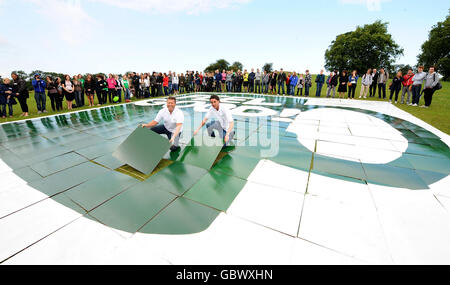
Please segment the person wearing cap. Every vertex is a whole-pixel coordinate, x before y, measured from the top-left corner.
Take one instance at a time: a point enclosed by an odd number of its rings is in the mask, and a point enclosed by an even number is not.
[[[211,106],[205,116],[201,124],[193,134],[195,136],[204,125],[206,124],[207,131],[210,137],[215,137],[214,129],[218,131],[219,135],[224,141],[224,147],[231,141],[234,136],[235,132],[233,131],[234,127],[234,123],[231,112],[229,109],[220,104],[220,98],[216,95],[211,95],[210,100]],[[207,124],[205,123],[213,116],[215,116],[218,120],[213,120]]]
[[[46,96],[45,92],[46,88],[46,82],[40,78],[40,74],[36,73],[34,76],[34,80],[32,81],[32,85],[34,89],[35,93],[35,99],[38,111],[38,114],[44,113],[48,112],[46,110]]]
[[[183,130],[184,119],[184,115],[180,108],[176,108],[176,98],[171,96],[167,100],[166,108],[161,109],[158,113],[154,120],[147,124],[142,124],[141,127],[147,128],[151,128],[151,130],[159,134],[166,134],[172,145],[170,149],[172,152],[180,149],[179,145],[179,141],[181,134]],[[159,124],[163,120],[165,124]]]

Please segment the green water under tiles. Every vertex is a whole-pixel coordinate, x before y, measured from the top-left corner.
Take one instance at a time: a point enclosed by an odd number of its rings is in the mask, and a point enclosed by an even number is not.
[[[191,234],[201,232],[207,229],[221,212],[211,208],[200,204],[194,201],[189,200],[182,197],[179,197],[169,205],[160,213],[139,230],[139,232],[149,234],[169,234],[173,235],[182,234]]]
[[[57,172],[71,167],[82,163],[87,161],[87,159],[73,152],[70,152],[44,161],[35,163],[30,166],[34,171],[38,173],[42,176],[45,177]]]
[[[114,141],[106,141],[99,144],[93,144],[80,149],[76,150],[77,153],[89,159],[95,159],[99,157],[107,154],[111,154],[120,144],[122,142]]]
[[[139,180],[133,178],[119,172],[111,171],[96,177],[92,178],[87,181],[64,192],[66,195],[86,210],[89,211],[118,194],[135,184],[139,183]]]
[[[426,170],[435,172],[447,175],[450,171],[450,159],[446,158],[432,157],[428,157],[420,155],[404,154],[403,157],[417,170]]]
[[[208,171],[202,168],[179,162],[175,162],[155,174],[148,179],[141,183],[151,188],[154,187],[172,194],[174,195],[181,196],[204,176]]]
[[[429,189],[427,184],[420,178],[414,170],[410,169],[391,166],[380,165],[366,164],[362,164],[366,174],[367,180],[369,183],[399,188],[404,188],[414,190],[420,190]]]
[[[247,181],[233,176],[225,175],[217,171],[211,171],[206,174],[193,186],[188,191],[184,196],[185,197],[205,205],[225,212],[242,189]]]
[[[221,150],[223,146],[223,140],[218,137],[212,138],[206,135],[198,135],[191,139],[190,145],[187,145],[180,157],[179,160],[181,162],[202,168],[207,170],[211,168]]]
[[[91,211],[89,214],[106,225],[126,232],[133,233],[140,229],[147,222],[172,202],[177,196],[153,187],[151,188],[144,184],[140,183],[132,187]]]
[[[86,162],[79,165],[72,167],[49,176],[43,179],[37,181],[33,181],[29,183],[30,186],[43,193],[49,196],[51,196],[63,191],[67,190],[90,179],[90,178],[98,176],[109,171],[109,170],[101,166],[95,164],[91,162]]]
[[[334,158],[329,157],[315,153],[314,155],[313,166],[312,170],[320,172],[324,172],[333,174],[337,174],[337,175],[350,177],[363,180],[366,180],[366,176],[363,168],[361,163],[357,162],[340,159]]]
[[[113,152],[113,156],[124,163],[129,165],[145,174],[150,174],[158,164],[169,149],[170,145],[169,140],[154,132],[146,128],[137,127],[135,131],[131,133],[129,137]]]
[[[94,162],[106,167],[112,170],[116,169],[124,165],[124,163],[116,158],[111,155],[113,154],[109,153],[95,159]]]

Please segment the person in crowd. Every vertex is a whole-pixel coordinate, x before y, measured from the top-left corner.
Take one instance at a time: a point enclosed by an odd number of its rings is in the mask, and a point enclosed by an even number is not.
[[[232,71],[230,69],[226,74],[225,80],[226,88],[227,92],[232,92],[233,75]]]
[[[419,66],[418,68],[418,72],[413,76],[412,81],[413,81],[412,88],[412,106],[413,106],[417,107],[419,104],[421,93],[422,86],[423,82],[426,77],[426,73],[422,70],[424,70],[424,66]]]
[[[105,90],[106,87],[107,89],[107,83],[102,74],[98,74],[97,76],[96,89],[97,97],[99,102],[98,106],[101,105],[105,104],[107,99],[107,93]]]
[[[67,103],[67,108],[68,110],[72,110],[72,107],[73,101],[75,98],[74,91],[75,93],[73,82],[72,83],[71,78],[69,75],[65,75],[64,78],[64,80],[62,82],[63,93]]]
[[[249,75],[247,71],[248,70],[244,70],[243,79],[243,84],[244,92],[247,93],[248,93],[249,87]]]
[[[122,89],[123,89],[125,102],[127,103],[131,101],[130,82],[129,82],[127,74],[124,74],[122,77],[121,81]]]
[[[179,89],[179,75],[177,75],[174,71],[172,78],[172,85],[173,93],[174,95],[178,95]]]
[[[13,117],[13,104],[17,104],[14,97],[13,90],[10,79],[8,78],[4,78],[2,83],[0,85],[0,112],[2,119],[6,118],[7,113],[6,110],[8,107],[8,114],[10,118]]]
[[[369,96],[370,97],[374,97],[376,93],[377,85],[379,74],[377,71],[377,69],[373,69],[372,72],[372,84],[370,85]]]
[[[349,80],[348,84],[349,86],[348,95],[348,99],[354,99],[355,93],[357,86],[357,84],[359,77],[356,70],[353,70],[351,75],[349,76]]]
[[[17,75],[14,71],[11,75],[11,76],[13,80],[12,86],[13,90],[13,95],[14,93],[16,97],[19,102],[22,112],[21,117],[27,117],[29,116],[28,111],[28,106],[27,101],[30,96],[28,92],[27,85],[25,81]]]
[[[221,85],[222,79],[222,74],[218,71],[220,70],[216,70],[215,79],[216,88],[216,92],[220,92],[222,91],[221,87],[223,86]]]
[[[253,68],[252,68],[248,78],[249,82],[248,85],[249,83],[248,91],[250,92],[254,92],[255,79],[256,75]]]
[[[338,84],[338,78],[337,74],[333,71],[334,72],[331,72],[326,82],[327,84],[327,92],[326,97],[329,98],[330,98],[331,95],[333,99],[335,96],[336,91],[336,87]],[[331,94],[332,91],[332,96]]]
[[[273,95],[277,93],[276,84],[277,84],[277,80],[278,74],[277,76],[277,71],[274,71],[271,75],[270,84],[270,88],[272,96]]]
[[[232,117],[231,111],[227,108],[220,104],[220,98],[216,95],[211,95],[210,100],[211,106],[200,125],[194,132],[194,137],[198,133],[201,128],[206,124],[207,131],[209,136],[215,137],[214,130],[217,130],[219,135],[224,141],[224,147],[233,139],[234,135],[234,121]],[[214,120],[208,123],[206,122],[212,117],[216,117],[218,121]]]
[[[266,71],[264,71],[264,74],[262,76],[262,93],[267,94],[268,92],[269,85],[270,79],[270,73]]]
[[[55,102],[56,106],[55,106],[57,111],[62,110],[63,110],[63,106],[64,94],[62,84],[62,79],[59,77],[57,77],[54,82],[56,87],[57,87],[58,92],[56,95],[56,100]]]
[[[379,99],[384,98],[382,99],[386,99],[386,85],[389,79],[389,74],[383,69],[385,68],[381,68],[380,70],[380,74],[379,72],[377,82],[378,87],[378,91]]]
[[[399,70],[396,75],[393,79],[389,86],[390,91],[390,95],[389,102],[392,103],[392,99],[394,94],[395,94],[395,104],[397,104],[399,92],[401,91],[402,83],[403,79],[401,70],[400,72]]]
[[[372,86],[373,80],[373,74],[371,69],[368,69],[366,73],[362,76],[362,82],[360,94],[359,98],[363,98],[365,99],[367,98],[367,94]],[[369,95],[370,97],[370,94]]]
[[[173,89],[172,82],[172,78],[173,76],[171,71],[169,69],[169,73],[167,74],[168,80],[168,93],[169,95],[172,94]]]
[[[323,86],[325,82],[325,79],[324,70],[321,70],[319,76],[318,74],[315,80],[316,84],[316,97],[320,97],[321,95],[321,91]]]
[[[156,72],[153,71],[151,76],[150,77],[150,81],[151,95],[152,97],[156,97],[157,95],[157,76]]]
[[[254,81],[254,92],[257,93],[261,93],[261,85],[262,75],[259,69],[258,68],[255,74]]]
[[[72,80],[73,80],[74,96],[77,108],[82,107],[83,107],[81,102],[82,92],[82,85],[80,81],[78,80],[78,76],[74,75]]]
[[[85,100],[84,98],[85,94],[85,90],[84,83],[85,85],[85,80],[81,74],[77,74],[79,75],[77,77],[79,82],[81,82],[82,91],[81,92],[81,97],[80,104],[81,106],[85,106]]]
[[[284,87],[286,80],[286,75],[282,68],[281,67],[280,72],[277,77],[278,85],[278,94],[280,95],[284,95],[285,93],[285,87]]]
[[[413,80],[414,74],[412,69],[409,69],[407,75],[406,73],[403,77],[402,85],[401,104],[405,104],[405,94],[407,93],[406,103],[407,105],[411,105],[412,89]]]
[[[227,74],[225,70],[222,70],[222,75],[221,73],[222,81],[222,85],[221,90],[225,91],[226,89],[226,78]]]
[[[156,80],[157,88],[157,96],[163,96],[163,92],[162,90],[164,81],[164,77],[162,73],[160,72],[157,77],[157,82]]]
[[[300,96],[303,96],[303,92],[304,82],[305,82],[303,74],[300,74],[298,80],[296,88],[297,86],[297,93],[296,95],[298,96],[300,92]]]
[[[94,106],[94,95],[96,88],[96,83],[92,77],[92,75],[90,74],[88,74],[84,85],[85,87],[85,94],[88,100],[89,104],[90,107]]]
[[[38,112],[38,114],[44,113],[48,112],[46,110],[46,96],[45,92],[46,86],[46,82],[40,78],[40,74],[36,73],[33,80],[32,81],[32,85],[34,89],[35,95],[35,99]]]
[[[149,98],[151,94],[150,93],[151,79],[149,74],[147,73],[145,73],[144,78],[143,96],[145,98]]]
[[[294,96],[295,94],[295,89],[297,85],[298,81],[298,77],[296,72],[294,72],[290,79],[290,83],[289,81],[290,87],[290,95]]]
[[[117,83],[112,74],[110,74],[108,75],[107,84],[107,96],[110,104],[111,103],[113,102],[113,98],[115,95],[116,91],[116,87]],[[105,102],[106,104],[106,99]]]
[[[179,92],[181,93],[185,93],[185,77],[183,73],[182,72],[179,78]]]
[[[349,81],[349,77],[347,76],[347,72],[348,71],[344,70],[339,74],[339,84],[338,91],[340,100],[345,98],[345,93],[347,93],[347,85]]]
[[[137,96],[135,96],[139,99],[144,98],[145,87],[146,83],[145,74],[141,74],[140,76],[139,83],[139,87],[137,93],[136,92]]]
[[[305,96],[309,96],[309,91],[312,86],[312,77],[309,71],[310,70],[306,70],[305,75]]]
[[[134,88],[135,92],[134,96],[137,98],[139,98],[139,93],[138,95],[140,88],[140,76],[138,76],[136,72],[133,72],[132,75],[131,79],[133,90]]]
[[[291,74],[289,73],[287,73],[286,78],[286,92],[287,90],[286,94],[289,95],[290,93],[290,82]]]
[[[52,111],[57,111],[56,108],[56,99],[58,92],[56,84],[54,82],[50,76],[46,76],[46,87],[48,91],[47,94],[50,99]]]
[[[176,107],[176,98],[170,95],[167,99],[166,107],[160,110],[154,120],[147,124],[140,125],[145,128],[149,128],[158,134],[165,134],[168,138],[171,145],[170,149],[172,152],[180,150],[179,142],[183,129],[184,119],[184,115],[181,109]],[[165,122],[162,124],[158,124],[162,122],[161,121]],[[168,83],[168,77],[167,80]]]
[[[123,82],[119,77],[120,76],[116,74],[115,76],[114,74],[114,78],[116,82],[116,91],[115,96],[119,97],[118,98],[117,102],[113,102],[116,103],[121,103],[122,95],[122,90],[124,89]]]
[[[242,87],[244,83],[244,77],[241,70],[238,70],[237,80],[236,82],[237,88],[237,92],[242,92]]]
[[[432,101],[432,96],[434,95],[435,91],[440,89],[441,88],[440,83],[440,77],[435,71],[435,67],[431,66],[428,73],[425,78],[425,83],[423,93],[424,93],[424,97],[425,105],[421,106],[427,108],[431,105]]]
[[[167,74],[165,72],[163,75],[163,81],[164,95],[167,96],[169,95],[169,78]]]

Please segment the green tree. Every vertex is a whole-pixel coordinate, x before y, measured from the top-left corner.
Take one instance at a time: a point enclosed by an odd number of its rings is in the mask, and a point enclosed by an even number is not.
[[[400,46],[396,44],[392,37],[387,30],[388,23],[384,23],[379,20],[371,24],[367,24],[362,27],[358,26],[355,31],[345,33],[338,35],[325,52],[325,66],[327,70],[356,70],[360,73],[364,72],[369,68],[378,68],[383,67],[392,70],[392,66],[398,56],[403,55],[403,50]]]
[[[220,71],[224,70],[228,70],[229,66],[229,63],[224,59],[220,59],[213,63],[211,64],[207,67],[206,67],[204,71],[207,72],[213,72],[216,70],[220,70]]]
[[[429,33],[428,40],[423,43],[421,47],[421,52],[418,56],[418,65],[423,65],[427,68],[431,66],[435,66],[438,72],[442,74],[447,81],[450,77],[450,15],[447,15],[445,21],[439,22],[435,25],[434,25]]]
[[[262,69],[268,73],[272,72],[273,68],[273,63],[265,63]]]
[[[233,63],[229,68],[230,70],[235,71],[242,70],[243,68],[243,64],[239,62],[238,63],[237,61]]]

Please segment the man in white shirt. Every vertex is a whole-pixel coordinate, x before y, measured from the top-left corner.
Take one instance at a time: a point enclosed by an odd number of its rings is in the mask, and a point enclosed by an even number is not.
[[[230,140],[231,141],[235,133],[233,130],[234,128],[234,123],[231,112],[229,109],[220,105],[220,98],[216,95],[211,95],[210,100],[211,106],[201,124],[198,129],[194,132],[194,136],[198,133],[201,128],[206,124],[207,130],[210,137],[215,137],[214,130],[215,128],[218,132],[220,137],[224,139],[224,146],[226,146]],[[213,114],[218,120],[213,120],[207,124],[206,123]]]
[[[143,124],[140,126],[144,127],[151,128],[151,130],[159,134],[166,134],[172,145],[170,148],[171,151],[176,151],[180,149],[179,145],[179,141],[183,128],[184,119],[184,115],[182,111],[176,107],[176,97],[168,97],[167,102],[167,107],[160,110],[154,120],[147,124]],[[162,121],[160,120],[164,120],[164,124],[157,125]]]

